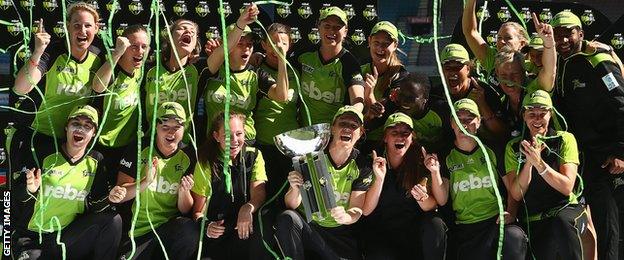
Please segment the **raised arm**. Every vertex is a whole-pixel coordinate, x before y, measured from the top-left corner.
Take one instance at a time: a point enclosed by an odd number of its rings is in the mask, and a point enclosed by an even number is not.
[[[542,60],[543,68],[539,71],[538,78],[539,86],[544,90],[548,92],[552,91],[554,87],[555,80],[556,76],[556,56],[555,41],[553,35],[553,29],[551,25],[544,23],[540,23],[535,13],[533,13],[533,21],[536,29],[539,36],[543,41],[543,49]]]
[[[129,41],[126,37],[118,36],[116,42],[116,46],[111,55],[111,59],[113,63],[111,64],[108,58],[105,63],[100,67],[96,73],[93,81],[92,88],[96,93],[102,93],[106,89],[110,82],[114,68],[119,60],[123,55],[125,51],[130,45]]]
[[[44,30],[43,19],[40,19],[38,28],[35,37],[35,48],[31,56],[16,76],[13,89],[16,94],[21,95],[27,95],[42,78],[43,74],[39,67],[39,63],[44,52],[50,41],[51,36]]]
[[[467,0],[465,4],[462,16],[462,30],[470,49],[481,63],[484,63],[487,55],[487,44],[480,34],[478,30],[478,24],[476,14],[476,0]]]

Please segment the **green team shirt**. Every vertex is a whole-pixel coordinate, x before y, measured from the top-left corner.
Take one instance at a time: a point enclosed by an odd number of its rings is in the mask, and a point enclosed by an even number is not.
[[[416,140],[422,145],[429,147],[437,142],[441,139],[443,131],[443,122],[439,114],[430,108],[429,111],[422,117],[418,119],[412,117],[413,123],[413,129],[415,133]],[[381,140],[383,133],[383,126],[380,126],[367,135],[370,140]]]
[[[109,147],[119,147],[127,145],[135,138],[138,124],[138,111],[140,84],[140,70],[135,70],[132,75],[128,75],[123,70],[118,68],[115,73],[116,77],[113,82],[109,87],[106,94],[108,95],[98,100],[98,103],[101,103],[100,110],[103,114],[108,111],[104,122],[104,116],[101,117],[101,131],[98,142],[104,146]]]
[[[483,151],[477,146],[473,151],[469,152],[462,151],[455,147],[450,152],[446,158],[446,167],[450,176],[450,191],[452,202],[452,207],[456,214],[456,222],[459,224],[470,224],[485,220],[497,215],[499,211],[496,197],[494,189],[497,184],[497,180],[492,180],[488,172],[485,157]],[[496,172],[496,158],[492,150],[486,147],[490,159],[492,163],[491,168]],[[496,173],[494,177],[499,177]]]
[[[288,77],[289,83],[288,98],[288,102],[281,102],[275,101],[269,98],[267,93],[263,93],[262,97],[259,98],[254,117],[257,134],[256,138],[259,143],[266,144],[274,144],[273,136],[295,129],[299,128],[299,125],[297,121],[297,107],[298,95],[296,89],[295,73],[288,67]],[[272,78],[277,79],[277,70],[272,68],[268,64],[263,63],[260,68],[270,74]]]
[[[168,157],[163,156],[156,147],[151,155],[158,157],[157,177],[144,191],[140,193],[140,206],[138,210],[138,215],[135,227],[134,237],[138,237],[147,233],[151,230],[148,214],[155,229],[165,223],[170,219],[181,214],[178,209],[177,204],[179,183],[182,176],[191,174],[195,166],[195,156],[193,152],[190,148],[179,149]],[[119,171],[129,176],[136,178],[137,164],[136,155],[136,149],[129,148],[125,156],[120,160]],[[145,163],[151,164],[151,159],[148,158],[149,146],[141,151],[140,157],[141,167],[141,179],[146,174],[143,171]],[[136,202],[136,198],[132,208],[134,214]]]
[[[41,231],[46,233],[55,232],[63,229],[72,222],[80,214],[90,212],[98,212],[108,207],[108,186],[106,173],[102,164],[103,157],[99,152],[92,150],[77,161],[72,163],[63,150],[56,151],[53,146],[47,146],[37,148],[37,161],[33,160],[32,155],[28,157],[23,165],[22,172],[17,181],[17,186],[21,186],[17,196],[19,200],[28,202],[23,210],[28,213],[32,208],[32,214],[24,214],[30,217],[27,224],[28,229],[35,232]],[[41,186],[35,195],[36,200],[26,194],[25,175],[26,169],[41,168]],[[98,201],[100,205],[96,205],[94,201]]]
[[[46,49],[52,51],[43,54],[38,67],[41,72],[45,74],[45,87],[43,100],[33,121],[32,126],[37,132],[56,138],[62,138],[64,133],[64,128],[68,115],[75,106],[87,104],[92,90],[91,86],[93,77],[101,64],[101,58],[98,57],[99,51],[96,47],[90,47],[84,60],[78,61],[67,53],[66,49],[59,46],[50,46]]]
[[[354,56],[344,48],[335,58],[325,62],[323,62],[319,51],[309,52],[301,54],[298,58],[298,63],[300,64],[302,97],[309,110],[312,124],[324,123],[328,123],[332,121],[334,115],[339,108],[350,103],[350,99],[348,89],[353,85],[363,85],[363,78],[360,72],[360,65]],[[303,107],[300,112],[303,122],[307,123],[307,114]]]
[[[577,204],[576,195],[573,193],[566,195],[562,194],[547,183],[539,174],[535,168],[531,168],[531,181],[525,194],[524,198],[529,214],[542,213],[554,208],[558,208],[568,203]],[[561,165],[568,163],[579,165],[579,154],[576,139],[571,133],[563,131],[556,131],[551,129],[547,135],[547,139],[543,140],[550,150],[544,149],[541,154],[543,160],[553,169],[558,170]],[[508,142],[505,151],[505,170],[506,174],[517,174],[524,166],[526,158],[520,151],[520,143],[523,139],[530,140],[528,135],[524,137],[520,136]]]
[[[373,176],[369,160],[366,160],[365,156],[358,156],[360,151],[353,149],[347,163],[341,167],[337,167],[329,155],[329,152],[326,148],[325,155],[326,163],[329,173],[332,177],[332,183],[336,202],[336,206],[343,206],[347,210],[349,206],[351,192],[356,191],[367,191],[371,184]],[[313,221],[319,225],[325,227],[335,227],[340,226],[332,216],[324,219],[320,219],[315,215],[313,215]],[[299,208],[303,213],[303,202]]]
[[[154,109],[154,105],[157,94],[159,104],[169,101],[176,102],[183,106],[186,114],[187,120],[185,126],[185,132],[184,141],[187,142],[190,140],[191,128],[189,127],[194,114],[197,100],[199,75],[198,71],[194,65],[188,64],[182,69],[172,73],[162,62],[158,70],[159,75],[156,75],[156,67],[151,68],[147,73],[145,87],[146,98],[145,103],[145,118],[151,125]],[[155,88],[158,80],[158,89]]]
[[[276,81],[266,73],[259,74],[247,67],[240,71],[234,71],[230,70],[230,108],[234,111],[244,114],[246,116],[245,125],[245,136],[247,140],[252,140],[256,138],[256,130],[254,124],[253,111],[256,105],[259,90],[261,90],[267,93],[269,89]],[[210,128],[210,122],[219,112],[224,110],[226,94],[227,94],[225,83],[225,68],[223,64],[217,73],[211,75],[206,85],[204,99],[207,118],[207,132]]]

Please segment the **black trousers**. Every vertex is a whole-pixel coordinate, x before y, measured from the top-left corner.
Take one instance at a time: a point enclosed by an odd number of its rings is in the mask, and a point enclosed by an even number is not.
[[[361,255],[358,249],[356,240],[353,234],[350,226],[341,226],[333,228],[328,228],[320,226],[314,223],[307,223],[305,219],[297,212],[292,210],[287,210],[278,216],[276,223],[277,227],[276,234],[280,248],[285,256],[290,257],[295,260],[305,259],[306,251],[313,253],[320,259],[361,259]]]
[[[560,259],[579,260],[583,259],[581,234],[587,227],[587,217],[582,206],[579,204],[568,206],[560,210],[555,216],[536,221],[529,222],[528,229],[531,252],[536,259]]]
[[[199,239],[199,227],[196,222],[186,217],[175,217],[155,229],[164,246],[165,251],[164,253],[158,240],[152,231],[139,237],[135,238],[136,246],[136,250],[131,259],[165,259],[164,254],[166,253],[169,259],[195,259],[197,251]],[[124,241],[122,248],[122,259],[129,259],[131,252],[131,241]]]
[[[256,143],[256,147],[262,152],[265,163],[265,167],[268,179],[266,186],[266,195],[267,201],[278,193],[279,189],[287,182],[288,173],[293,170],[292,159],[284,155],[273,145],[269,145]],[[269,206],[269,208],[277,210],[281,212],[285,210],[284,197],[288,187],[288,185],[276,198]]]
[[[87,214],[79,217],[62,230],[60,232],[61,242],[65,244],[65,249],[66,259],[115,259],[121,236],[121,229],[122,221],[119,215],[112,213],[97,213],[95,214]],[[16,230],[13,236],[13,250],[14,259],[62,259],[62,247],[56,242],[57,232],[43,234],[43,238],[40,244],[38,232]]]
[[[426,212],[419,217],[408,223],[399,229],[379,231],[366,230],[363,225],[361,232],[363,239],[362,248],[366,259],[415,259],[436,260],[445,259],[447,240],[447,227],[442,219],[433,212]]]
[[[597,245],[598,259],[618,260],[618,255],[620,250],[619,242],[624,234],[620,233],[620,225],[622,220],[619,215],[624,215],[624,204],[618,204],[616,200],[616,195],[618,192],[614,191],[613,182],[613,176],[605,169],[601,167],[605,157],[596,155],[589,152],[583,153],[584,159],[584,163],[582,171],[585,184],[585,189],[583,193],[592,212],[592,219],[597,235]],[[624,192],[620,186],[619,193]],[[624,258],[621,254],[619,257]]]
[[[448,259],[496,259],[496,253],[498,248],[499,226],[496,222],[497,216],[486,220],[471,224],[457,224],[456,228],[453,232],[455,241],[457,245],[457,255],[451,257]],[[508,260],[511,259],[524,260],[527,249],[527,237],[521,227],[513,224],[509,224],[504,226],[504,232],[502,252],[502,259]]]
[[[202,259],[218,260],[241,259],[239,260],[252,259],[272,259],[263,246],[260,233],[260,226],[258,222],[254,220],[253,232],[247,240],[239,239],[237,230],[234,229],[235,225],[226,225],[226,230],[224,234],[217,238],[208,238],[205,234],[202,247]],[[206,221],[205,229],[206,231],[210,221]],[[266,224],[264,227],[266,233]],[[235,222],[235,220],[229,222]]]

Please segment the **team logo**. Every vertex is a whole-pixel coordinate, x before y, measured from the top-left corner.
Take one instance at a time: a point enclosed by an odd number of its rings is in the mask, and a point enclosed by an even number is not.
[[[347,15],[347,19],[350,20],[356,15],[355,11],[352,5],[350,4],[345,4],[344,9],[343,9]]]
[[[45,10],[49,12],[51,12],[55,10],[58,6],[58,4],[56,0],[44,0],[42,4]]]
[[[106,23],[102,22],[98,22],[99,29],[99,33],[98,31],[97,36],[101,39],[103,39],[108,33],[108,27]]]
[[[128,26],[126,23],[121,23],[117,29],[116,30],[116,34],[117,36],[121,36],[125,30]]]
[[[24,28],[23,26],[19,21],[13,20],[11,24],[7,26],[7,30],[11,35],[16,36],[23,30],[24,30]]]
[[[0,0],[0,9],[5,10],[6,10],[10,7],[12,6],[12,1],[10,0]]]
[[[276,11],[279,16],[283,18],[284,18],[288,17],[291,13],[290,6],[284,5],[279,5],[276,7]]]
[[[363,11],[363,15],[367,21],[372,21],[377,18],[377,13],[375,8],[374,5],[366,5],[366,7]]]
[[[221,38],[220,32],[219,31],[217,27],[213,26],[211,26],[205,33],[205,35],[207,39],[211,39],[216,40]]]
[[[353,35],[351,35],[351,38],[355,44],[360,45],[362,45],[366,40],[366,38],[362,30],[363,29],[356,29]]]
[[[142,4],[140,0],[134,0],[128,5],[128,9],[132,14],[137,15],[143,11],[144,9]]]
[[[56,36],[57,34],[57,37],[61,38],[65,36],[65,32],[64,23],[62,21],[58,21],[56,25],[53,27],[53,31]]]
[[[302,3],[300,7],[298,9],[298,14],[304,19],[306,19],[312,15],[312,10],[309,4],[310,3]]]
[[[624,47],[624,37],[621,35],[623,34],[617,33],[619,34],[614,34],[613,38],[611,40],[611,45],[616,49],[622,49],[620,48]]]
[[[582,23],[588,26],[595,22],[595,18],[594,14],[592,10],[585,10],[583,14],[580,18]]]
[[[511,20],[511,14],[507,7],[501,7],[501,8],[497,14],[498,19],[502,22],[507,22],[510,18]]]
[[[528,7],[524,7],[520,10],[522,11],[519,13],[521,19],[525,21],[523,22],[529,22],[532,18],[532,14],[529,8]]]
[[[297,43],[297,42],[302,39],[301,34],[299,30],[298,27],[292,27],[290,37],[293,42],[293,43]]]
[[[312,28],[312,29],[308,35],[308,37],[309,41],[313,43],[313,44],[317,44],[320,40],[320,34],[318,30],[318,28]]]
[[[491,17],[490,13],[489,12],[485,7],[486,6],[481,6],[477,12],[476,11],[476,15],[477,19],[485,21]]]
[[[464,168],[464,164],[458,164],[456,165],[451,165],[453,166],[449,167],[449,171],[452,172],[459,170]]]
[[[490,31],[490,34],[486,37],[486,41],[487,41],[489,45],[494,46],[496,45],[497,39],[497,32],[495,31]]]
[[[17,53],[17,57],[22,61],[26,61],[31,55],[30,50],[27,48],[23,48]]]
[[[195,8],[195,12],[201,17],[205,17],[210,13],[209,6],[206,1],[200,1],[196,7]]]
[[[583,82],[581,82],[577,79],[574,79],[572,82],[573,86],[573,90],[576,90],[578,88],[585,88],[586,86],[587,85]]]
[[[553,15],[549,8],[546,8],[542,10],[542,11],[539,15],[539,19],[544,23],[550,23],[553,17]]]
[[[223,13],[225,17],[228,17],[231,13],[232,15],[232,10],[230,4],[227,2],[223,2],[223,10],[222,8],[221,13]]]
[[[179,1],[173,6],[173,10],[176,15],[180,16],[180,17],[184,15],[188,12],[188,8],[185,2],[183,1]]]
[[[33,6],[34,8],[34,0],[20,0],[20,5],[23,9],[29,11]]]
[[[87,1],[85,2],[96,10],[99,10],[99,5],[97,0],[93,0],[91,1]]]
[[[114,7],[115,12],[121,10],[121,8],[118,2],[119,1],[114,0],[110,0],[106,5],[106,9],[111,13]]]

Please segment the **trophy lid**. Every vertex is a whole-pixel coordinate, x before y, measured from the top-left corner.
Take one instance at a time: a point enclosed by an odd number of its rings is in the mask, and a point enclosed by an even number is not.
[[[322,123],[289,131],[275,136],[274,141],[277,148],[285,155],[289,157],[294,157],[303,155],[308,153],[322,151],[327,145],[331,136],[330,129],[330,125],[326,123]]]

